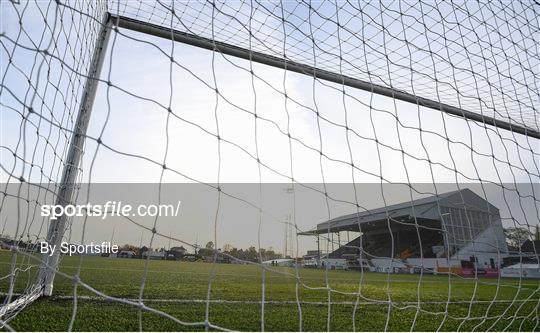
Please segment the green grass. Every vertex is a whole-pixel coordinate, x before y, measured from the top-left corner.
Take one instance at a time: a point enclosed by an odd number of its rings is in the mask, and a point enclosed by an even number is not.
[[[419,275],[363,273],[359,304],[353,317],[361,273],[357,272],[300,269],[298,296],[301,302],[302,330],[325,331],[328,327],[334,331],[349,331],[353,329],[353,319],[359,331],[381,330],[408,331],[412,328],[419,331],[446,330],[504,330],[538,330],[539,281],[506,279],[467,279],[455,277],[424,275],[421,281]],[[209,321],[217,326],[235,330],[261,330],[262,268],[251,265],[213,264],[164,261],[150,261],[144,295],[146,306],[163,312],[183,322],[204,322],[209,278],[215,268],[211,291],[211,299],[229,301],[209,303]],[[144,272],[144,261],[136,259],[113,259],[97,257],[83,257],[80,280],[107,295],[134,300],[138,297]],[[270,331],[299,331],[300,320],[296,296],[295,270],[290,268],[272,268],[277,272],[265,271],[264,328]],[[55,297],[40,299],[21,311],[10,324],[15,330],[60,331],[67,330],[74,308],[73,298],[74,284],[71,280],[57,275],[54,292]],[[139,309],[132,305],[96,299],[80,298],[78,302],[73,329],[84,331],[133,331],[139,329]],[[153,331],[204,330],[204,326],[186,326],[154,313],[142,311],[142,329]],[[78,257],[64,257],[60,270],[70,276],[75,273],[79,261]],[[36,271],[18,274],[16,289],[23,290]],[[9,272],[10,253],[0,252],[0,259],[2,276]],[[96,296],[80,284],[76,290],[79,296]],[[7,280],[3,279],[0,284],[3,291],[7,290]],[[449,290],[452,303],[446,306]],[[327,304],[329,295],[333,303],[329,309]],[[385,303],[389,298],[393,301],[390,307]],[[419,298],[422,304],[419,308],[415,303]],[[505,302],[513,299],[530,301]],[[490,306],[492,299],[497,301]]]

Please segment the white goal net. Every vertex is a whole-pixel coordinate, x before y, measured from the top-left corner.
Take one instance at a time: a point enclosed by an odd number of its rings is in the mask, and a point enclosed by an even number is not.
[[[0,325],[8,330],[249,330],[298,331],[394,330],[538,331],[540,295],[540,110],[539,4],[534,1],[428,1],[398,2],[376,1],[20,1],[1,2],[1,23],[0,266]],[[96,254],[88,244],[118,245],[118,254]],[[129,203],[136,213],[119,212]],[[72,254],[59,251],[63,246],[77,250]]]

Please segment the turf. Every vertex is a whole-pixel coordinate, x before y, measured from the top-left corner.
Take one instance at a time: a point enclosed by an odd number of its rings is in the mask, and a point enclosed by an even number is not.
[[[273,267],[263,270],[255,265],[211,264],[199,262],[149,261],[147,277],[143,295],[147,307],[163,312],[185,323],[200,323],[194,326],[187,326],[165,317],[148,311],[141,311],[135,306],[96,298],[94,293],[79,285],[77,289],[78,300],[75,308],[73,298],[75,285],[72,279],[57,275],[53,297],[40,299],[24,309],[9,323],[15,330],[60,331],[67,330],[75,309],[74,331],[133,331],[141,329],[152,331],[204,330],[208,286],[211,279],[209,311],[209,323],[226,329],[255,331],[263,329],[270,331],[296,331],[300,329],[311,331],[391,330],[395,331],[472,330],[518,330],[537,331],[539,326],[538,309],[540,292],[538,280],[494,279],[469,279],[445,276],[369,273],[299,269],[299,280],[294,269]],[[145,261],[137,259],[119,259],[96,257],[83,257],[80,278],[84,283],[109,296],[126,299],[136,300],[139,296],[145,269]],[[66,257],[62,260],[61,271],[71,276],[76,272],[80,257]],[[21,291],[35,275],[35,270],[18,273],[15,290]],[[9,272],[10,253],[0,252],[2,276]],[[7,290],[9,279],[1,279],[2,290]],[[264,278],[264,313],[261,302],[263,296],[263,274]]]

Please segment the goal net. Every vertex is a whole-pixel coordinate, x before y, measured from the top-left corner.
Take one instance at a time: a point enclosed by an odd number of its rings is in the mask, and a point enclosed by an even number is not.
[[[1,154],[0,245],[1,327],[11,330],[263,330],[286,331],[404,330],[538,331],[540,292],[540,180],[539,5],[535,2],[419,2],[357,1],[300,2],[158,1],[7,1],[1,3]]]

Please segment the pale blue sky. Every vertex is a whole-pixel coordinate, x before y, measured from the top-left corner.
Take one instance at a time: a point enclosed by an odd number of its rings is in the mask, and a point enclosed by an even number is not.
[[[84,160],[82,180],[97,182],[159,182],[166,151],[167,110],[155,102],[167,107],[171,96],[171,109],[177,117],[169,117],[166,166],[201,182],[216,182],[218,173],[217,138],[200,129],[219,135],[242,149],[222,141],[221,150],[220,181],[249,183],[264,182],[289,182],[291,163],[288,138],[281,132],[287,132],[287,110],[291,136],[299,141],[292,144],[292,165],[295,181],[315,183],[324,182],[379,182],[381,175],[386,181],[405,183],[450,183],[482,180],[498,183],[539,183],[538,156],[540,149],[539,141],[488,126],[487,134],[483,126],[431,110],[347,87],[344,101],[341,86],[320,81],[313,84],[312,78],[288,72],[284,89],[284,71],[253,63],[255,78],[249,73],[250,62],[216,54],[213,61],[211,52],[174,42],[174,58],[181,67],[174,64],[171,71],[169,57],[173,45],[170,41],[120,29],[122,35],[112,33],[101,78],[113,82],[112,88],[100,83],[91,117]],[[12,93],[2,92],[1,140],[2,182],[8,179],[8,172],[20,176],[24,164],[15,160],[10,151],[43,167],[45,175],[55,180],[59,179],[60,164],[54,154],[65,155],[66,133],[32,115],[26,123],[17,112],[27,113],[10,93],[32,106],[50,120],[52,110],[55,123],[71,128],[73,120],[66,116],[66,101],[72,109],[74,101],[58,96],[54,105],[55,86],[65,93],[69,79],[81,81],[85,78],[60,71],[58,60],[48,58],[37,71],[43,55],[18,47],[12,57],[15,65],[6,70],[7,52],[13,48],[13,42],[2,37],[2,63],[3,83]],[[31,8],[24,12],[24,28],[31,38],[23,35],[18,42],[29,47],[45,33],[39,49],[50,45],[50,31],[41,29],[40,13]],[[14,41],[20,30],[11,4],[2,4],[2,31]],[[180,236],[188,241],[209,239],[213,224],[212,220],[183,230]],[[27,74],[32,72],[32,82],[39,82],[38,90],[47,100],[49,109],[41,107],[39,99],[27,94]],[[279,249],[283,240],[280,225],[265,233],[265,244]],[[46,181],[37,168],[24,167],[24,177],[33,181]],[[121,155],[102,146],[96,154],[96,140],[103,129],[102,141],[117,151],[144,157],[140,158]],[[166,171],[162,182],[184,182],[188,180],[175,172]],[[244,244],[241,234],[233,232],[222,242]],[[260,180],[256,161],[256,140],[260,160],[273,170],[262,167]],[[241,230],[243,226],[229,221],[225,228]],[[260,117],[273,121],[257,120],[257,141],[255,137],[255,110]],[[222,97],[216,101],[213,74]],[[68,46],[63,58],[77,57]],[[440,75],[450,77],[449,68],[441,68]],[[345,119],[356,134],[344,130]],[[140,234],[128,234],[125,238],[139,240]],[[49,6],[49,17],[54,17],[55,4]],[[265,11],[261,8],[255,13],[260,20]],[[379,67],[380,58],[376,62],[361,65]],[[353,180],[349,144],[355,169]],[[326,156],[320,165],[321,136],[322,150]],[[41,137],[36,136],[34,125],[39,127]],[[289,98],[285,107],[284,92]],[[322,118],[317,122],[316,109]],[[447,144],[446,137],[455,143]],[[172,234],[175,226],[168,226]],[[402,148],[407,155],[403,159]],[[257,238],[252,234],[250,242]]]

